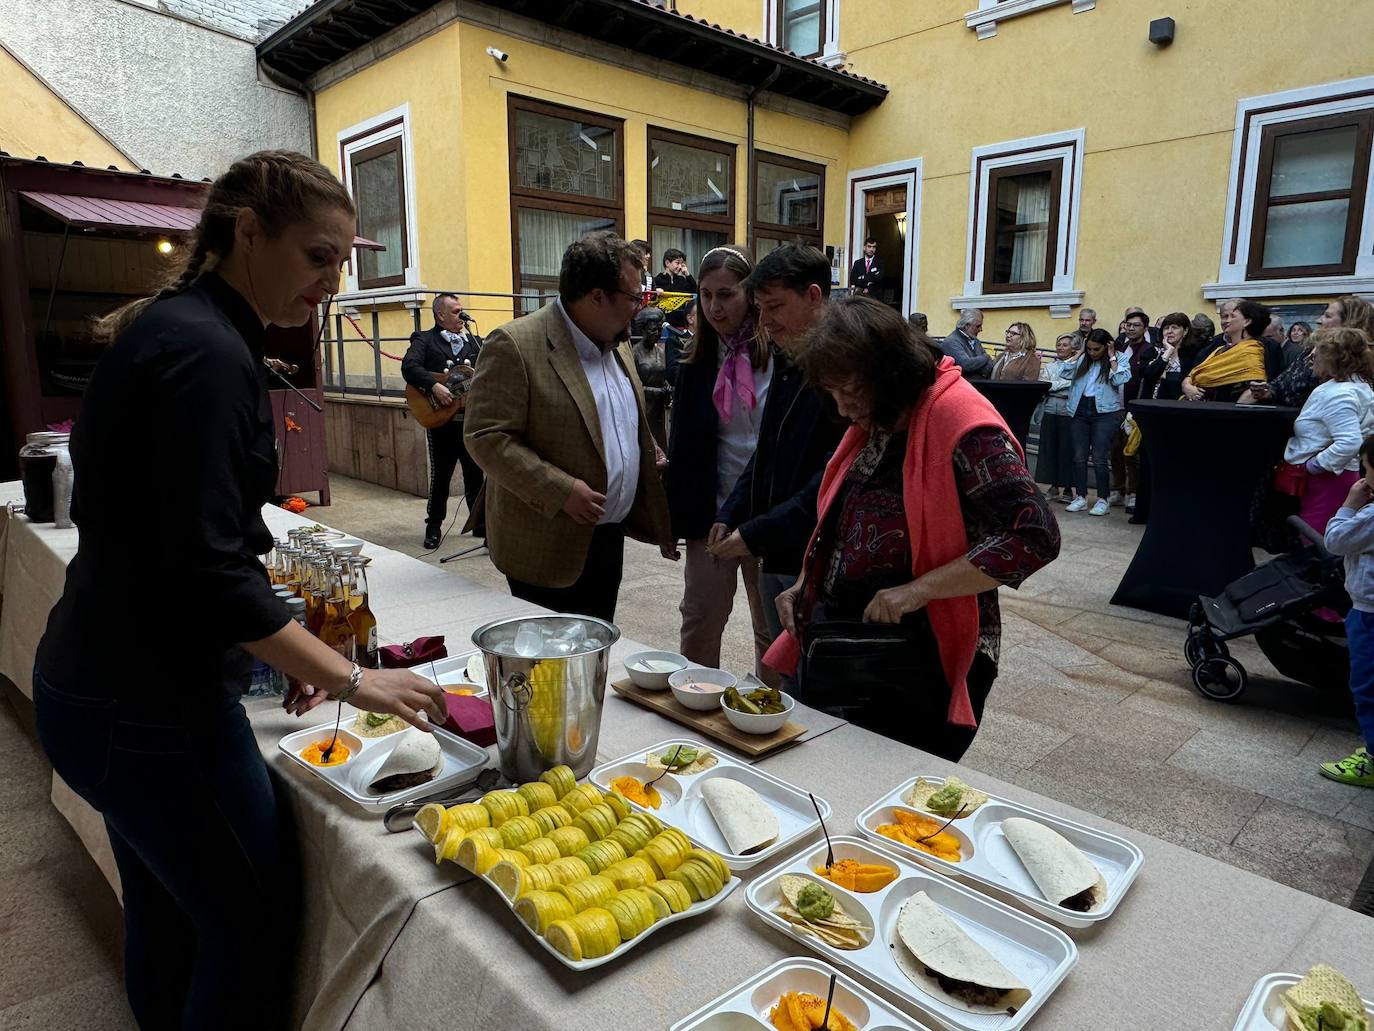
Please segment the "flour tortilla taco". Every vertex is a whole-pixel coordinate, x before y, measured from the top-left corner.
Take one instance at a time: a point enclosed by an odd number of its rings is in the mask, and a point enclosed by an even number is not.
[[[1004,1013],[1013,1014],[1029,1000],[1031,991],[985,949],[974,941],[923,892],[917,892],[904,903],[898,917],[896,940],[890,943],[894,961],[913,982],[933,997],[968,1012],[985,1014]]]
[[[776,840],[780,832],[777,816],[769,805],[751,787],[730,778],[718,776],[702,783],[701,791],[710,812],[733,854],[743,855],[760,850]]]
[[[443,753],[433,734],[410,728],[399,736],[397,744],[369,784],[369,790],[377,794],[384,794],[427,783],[439,774],[443,767]]]
[[[1079,912],[1089,913],[1100,909],[1106,904],[1108,893],[1106,882],[1100,871],[1071,843],[1056,831],[1026,818],[1012,817],[1002,821],[1002,832],[1044,897],[1053,904]]]

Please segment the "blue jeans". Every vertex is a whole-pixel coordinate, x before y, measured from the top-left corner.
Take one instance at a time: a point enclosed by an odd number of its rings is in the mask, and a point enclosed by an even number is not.
[[[292,839],[279,825],[279,811],[267,770],[242,706],[235,697],[219,694],[183,712],[135,708],[108,696],[55,687],[34,671],[34,703],[38,737],[55,770],[74,791],[103,815],[121,878],[125,918],[125,977],[130,1006],[142,1030],[285,1027],[300,895]]]
[[[1374,614],[1351,608],[1345,620],[1350,662],[1350,688],[1355,705],[1357,718],[1367,749],[1374,755]]]
[[[1119,430],[1124,418],[1124,411],[1099,413],[1092,398],[1081,399],[1071,422],[1070,429],[1072,442],[1074,483],[1079,497],[1086,497],[1088,484],[1087,470],[1090,450],[1095,474],[1098,496],[1105,501],[1110,495],[1111,469],[1110,465],[1113,435]]]

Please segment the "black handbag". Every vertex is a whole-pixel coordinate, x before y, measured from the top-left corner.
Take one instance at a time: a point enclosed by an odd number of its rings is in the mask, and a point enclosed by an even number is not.
[[[933,677],[944,683],[938,647],[927,613],[920,609],[897,624],[871,623],[843,620],[819,621],[804,628],[799,674],[800,698],[807,704],[843,718],[879,707],[908,709],[916,694],[947,698],[948,690],[931,692]]]

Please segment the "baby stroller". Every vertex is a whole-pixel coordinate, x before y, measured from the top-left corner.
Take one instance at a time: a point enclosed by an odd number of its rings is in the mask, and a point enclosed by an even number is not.
[[[1351,606],[1345,590],[1343,559],[1326,551],[1321,535],[1295,515],[1286,520],[1291,528],[1308,542],[1238,578],[1216,597],[1201,596],[1191,609],[1184,653],[1191,668],[1193,684],[1202,695],[1222,702],[1236,699],[1248,686],[1248,672],[1230,653],[1225,642],[1250,634],[1276,669],[1288,678],[1315,687],[1346,686],[1349,676],[1349,657],[1344,624],[1331,618],[1333,612],[1343,618]]]

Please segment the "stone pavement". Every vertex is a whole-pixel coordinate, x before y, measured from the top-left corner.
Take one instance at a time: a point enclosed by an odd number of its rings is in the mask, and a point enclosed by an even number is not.
[[[1001,672],[989,700],[982,728],[964,761],[971,767],[1346,906],[1374,853],[1374,792],[1328,782],[1317,774],[1317,762],[1346,755],[1360,743],[1345,684],[1318,691],[1280,678],[1248,638],[1231,647],[1253,676],[1247,693],[1236,703],[1214,703],[1195,692],[1182,654],[1183,622],[1109,604],[1142,531],[1115,509],[1107,519],[1068,514],[1058,505],[1064,541],[1061,557],[1016,591],[1003,590],[1004,639]],[[332,478],[333,505],[318,512],[321,521],[431,562],[473,544],[457,534],[465,509],[437,554],[421,550],[424,500],[337,476]],[[617,621],[628,637],[676,651],[682,586],[682,568],[662,559],[654,547],[629,542]],[[722,665],[737,672],[751,668],[754,656],[742,590],[723,642]],[[506,586],[484,551],[441,567],[504,590]],[[893,784],[918,771],[893,770]]]

